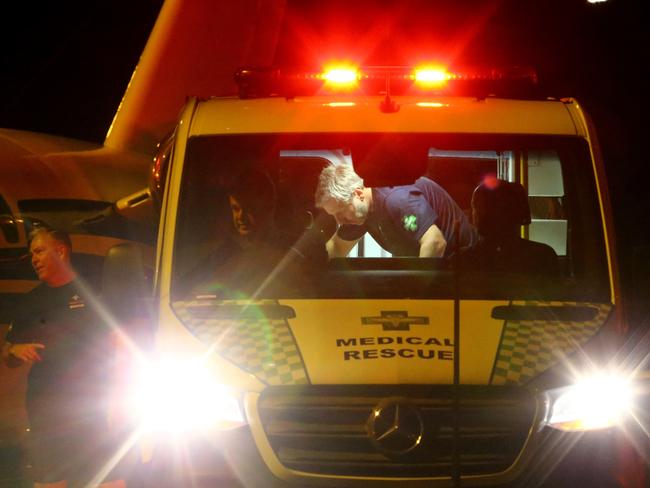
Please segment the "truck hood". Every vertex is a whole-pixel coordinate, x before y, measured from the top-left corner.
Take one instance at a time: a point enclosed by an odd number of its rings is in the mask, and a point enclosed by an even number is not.
[[[456,349],[459,355],[461,384],[524,384],[583,345],[604,325],[612,309],[611,304],[587,302],[554,302],[461,300],[459,310],[459,337],[454,336],[454,300],[328,300],[231,301],[201,300],[173,302],[173,307],[179,319],[198,339],[214,348],[218,354],[270,385],[297,384],[452,384]]]

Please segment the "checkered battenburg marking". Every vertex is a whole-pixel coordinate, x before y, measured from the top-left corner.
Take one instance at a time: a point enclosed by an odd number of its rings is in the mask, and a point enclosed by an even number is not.
[[[213,301],[176,301],[173,306],[180,319],[193,334],[203,342],[214,347],[216,352],[239,367],[253,374],[258,378],[270,385],[282,385],[307,384],[307,377],[304,365],[286,320],[269,320],[260,313],[258,317],[241,320],[230,320],[203,318],[196,318],[188,308],[219,305],[247,305],[251,307],[257,305],[278,303],[267,300],[254,302],[246,301],[222,301],[217,302]]]
[[[569,321],[537,320],[506,321],[504,330],[492,376],[491,385],[520,385],[544,371],[580,347],[603,326],[612,308],[610,304],[550,302],[513,302],[513,305],[544,306],[586,306],[598,310],[593,320],[573,322]]]

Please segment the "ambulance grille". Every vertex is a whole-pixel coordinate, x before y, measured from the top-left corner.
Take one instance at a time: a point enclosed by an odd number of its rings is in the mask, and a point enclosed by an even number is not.
[[[457,388],[443,386],[345,385],[347,386],[268,387],[258,401],[258,410],[267,439],[280,462],[287,468],[305,473],[326,475],[376,477],[450,477],[455,472],[461,476],[494,474],[502,472],[514,463],[532,429],[536,410],[536,400],[529,391],[516,387],[499,387],[465,386]]]

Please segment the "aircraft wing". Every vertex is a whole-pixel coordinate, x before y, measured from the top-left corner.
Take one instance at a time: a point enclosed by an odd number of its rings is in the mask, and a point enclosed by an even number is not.
[[[157,142],[172,128],[187,96],[207,97],[237,94],[233,74],[238,67],[246,65],[268,65],[272,63],[286,6],[286,0],[242,0],[235,2],[228,0],[166,0],[162,8],[106,137],[105,146],[117,149],[124,149],[151,154]]]

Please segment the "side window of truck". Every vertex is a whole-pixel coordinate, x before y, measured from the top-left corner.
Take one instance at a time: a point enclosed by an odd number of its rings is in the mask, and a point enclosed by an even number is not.
[[[531,211],[531,223],[528,230],[528,239],[550,245],[555,251],[558,256],[567,256],[568,222],[564,208],[565,193],[560,160],[556,151],[530,151],[527,158],[527,177],[529,200]]]

